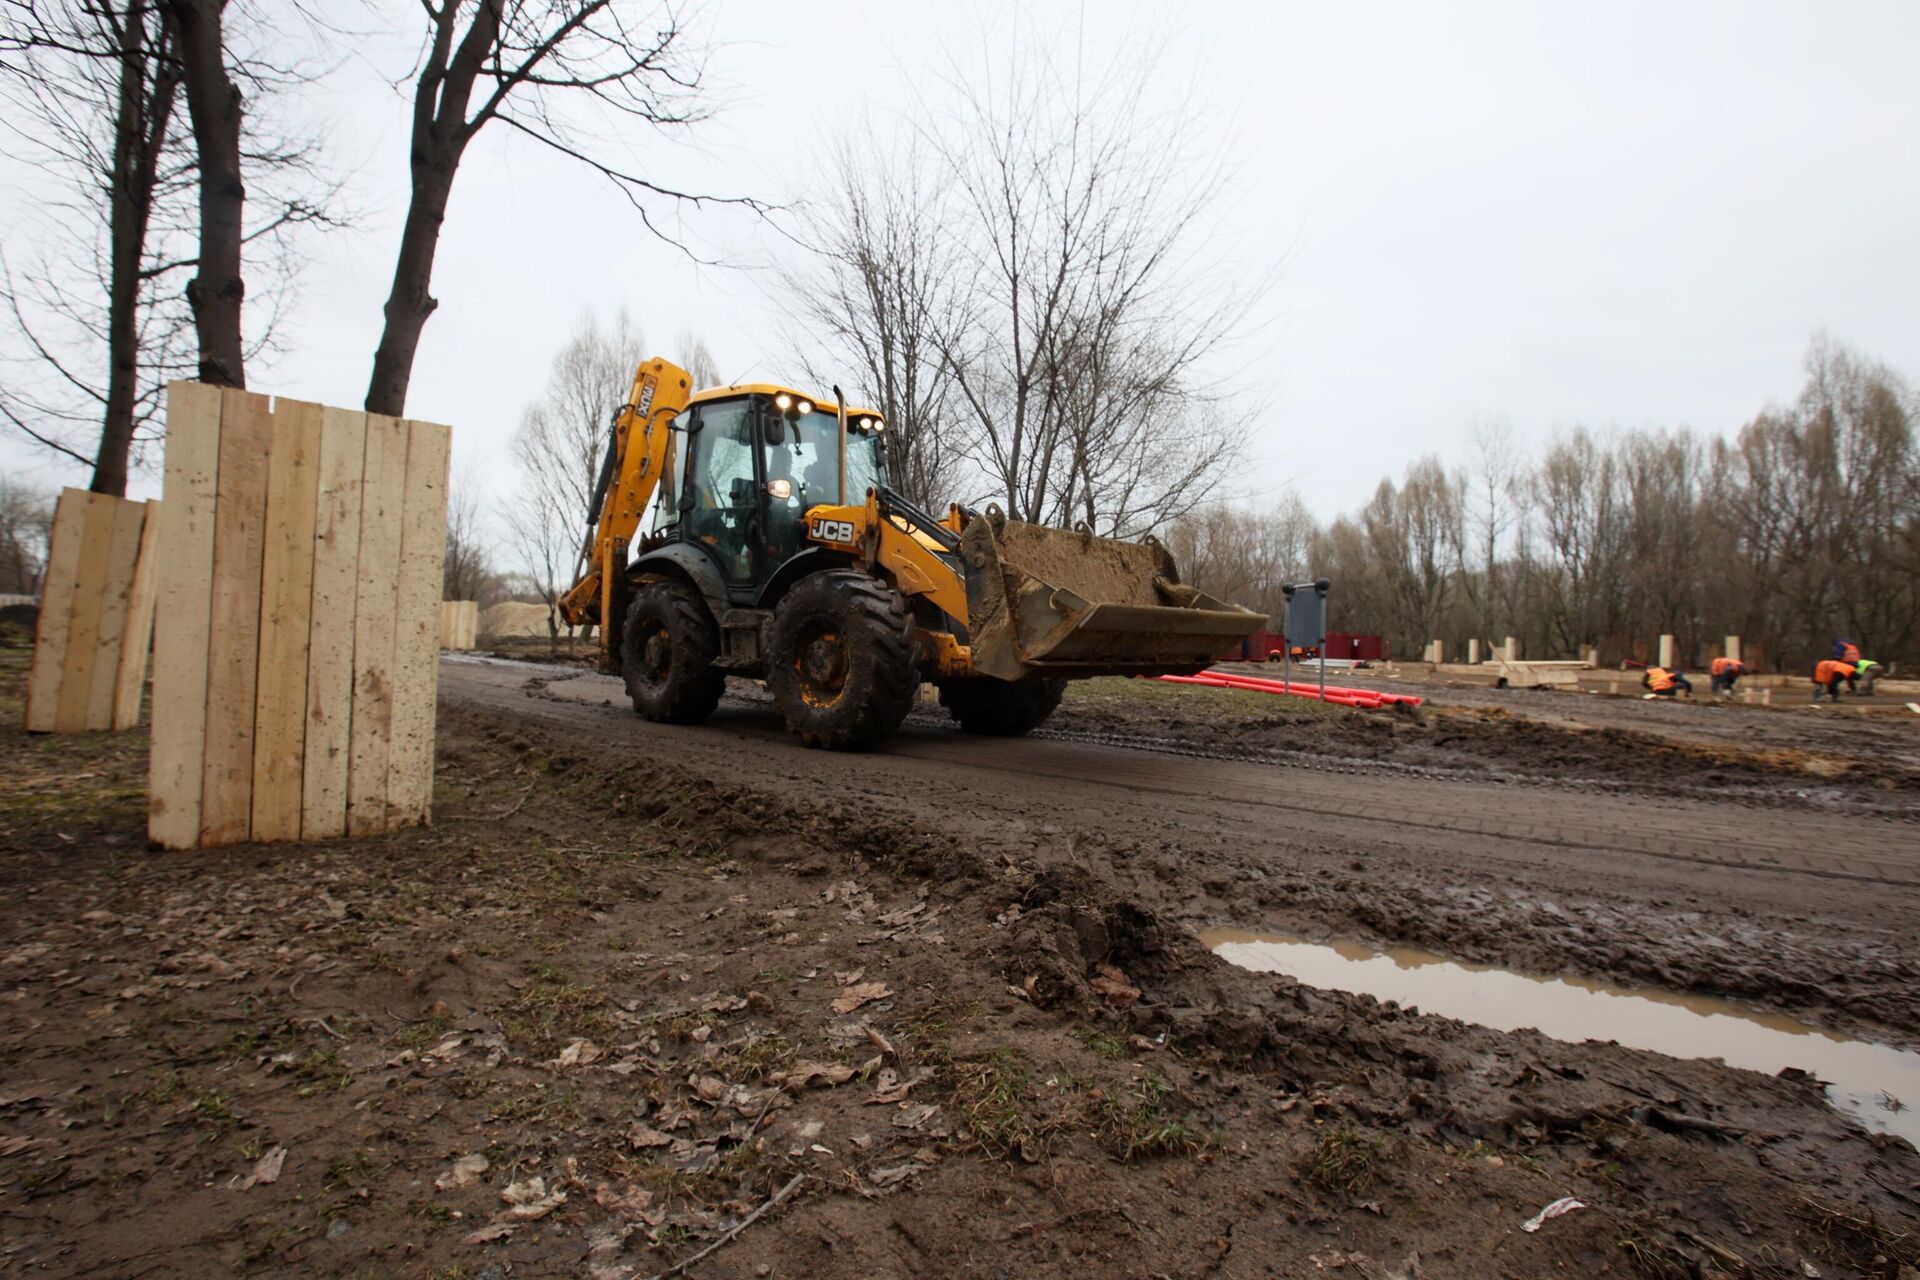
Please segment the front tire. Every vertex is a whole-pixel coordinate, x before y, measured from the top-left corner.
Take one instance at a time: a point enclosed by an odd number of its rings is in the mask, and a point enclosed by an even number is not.
[[[903,598],[886,584],[856,570],[825,570],[802,580],[778,605],[768,638],[767,684],[790,730],[810,746],[832,750],[863,750],[875,746],[896,730],[912,705],[919,680],[912,625]]]
[[[940,684],[940,701],[965,733],[987,736],[1015,737],[1025,735],[1045,721],[1062,701],[1066,681],[1032,676],[1010,682],[984,677],[953,680]]]
[[[719,631],[703,598],[695,589],[679,582],[657,581],[638,585],[628,609],[622,635],[622,674],[635,711],[650,721],[678,724],[697,724],[710,716],[724,692],[725,675],[713,665],[719,654]]]

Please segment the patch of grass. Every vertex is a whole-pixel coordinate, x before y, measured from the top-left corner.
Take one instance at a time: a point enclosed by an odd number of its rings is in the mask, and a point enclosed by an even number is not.
[[[188,1107],[197,1124],[218,1129],[228,1128],[239,1122],[238,1118],[231,1109],[229,1096],[220,1090],[214,1089],[196,1092]]]
[[[454,1025],[451,1017],[444,1015],[435,1015],[403,1028],[394,1038],[396,1043],[406,1049],[420,1049],[438,1043]]]
[[[1058,1125],[1039,1120],[1029,1098],[1030,1070],[1012,1049],[1002,1048],[983,1060],[954,1063],[952,1070],[955,1076],[953,1103],[977,1143],[990,1154],[1001,1157],[1018,1156],[1030,1160],[1038,1158],[1040,1141]]]
[[[1080,1027],[1076,1033],[1083,1044],[1100,1058],[1111,1061],[1119,1060],[1127,1057],[1127,1046],[1125,1041],[1119,1036],[1090,1027]]]
[[[344,1090],[352,1083],[352,1075],[342,1061],[337,1047],[329,1045],[324,1048],[313,1050],[301,1057],[294,1067],[295,1074],[302,1082],[296,1089],[296,1095],[304,1100],[322,1093]]]
[[[506,1038],[524,1048],[531,1057],[546,1058],[556,1055],[564,1041],[580,1036],[604,1042],[618,1029],[605,1008],[605,995],[597,988],[575,984],[556,966],[542,964],[536,968],[536,979],[512,1006],[513,1014],[501,1018],[501,1029]]]
[[[726,1079],[758,1080],[775,1070],[785,1066],[797,1056],[796,1047],[778,1032],[769,1032],[746,1039],[742,1044],[724,1050],[708,1064],[713,1072]]]
[[[1108,1151],[1127,1163],[1162,1155],[1188,1155],[1197,1153],[1212,1142],[1193,1122],[1190,1113],[1177,1118],[1167,1114],[1163,1105],[1172,1088],[1162,1077],[1152,1075],[1128,1083],[1103,1097],[1098,1108],[1098,1136]]]
[[[1358,1134],[1350,1125],[1342,1124],[1324,1131],[1304,1170],[1306,1179],[1325,1192],[1352,1197],[1368,1188],[1373,1182],[1376,1143]]]

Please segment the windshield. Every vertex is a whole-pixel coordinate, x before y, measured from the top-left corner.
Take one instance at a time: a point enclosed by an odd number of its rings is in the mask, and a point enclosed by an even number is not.
[[[818,411],[788,421],[783,443],[767,449],[766,474],[769,481],[784,478],[792,483],[792,503],[802,511],[822,503],[838,503],[838,426],[835,414]],[[882,436],[879,432],[864,433],[848,424],[846,501],[850,504],[864,503],[868,490],[882,484]]]

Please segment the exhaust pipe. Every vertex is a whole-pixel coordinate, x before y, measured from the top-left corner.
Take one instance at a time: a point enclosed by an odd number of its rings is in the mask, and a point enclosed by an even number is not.
[[[836,400],[836,411],[838,430],[839,506],[847,506],[849,501],[847,488],[848,466],[848,419],[844,393],[838,385],[834,385],[832,389]]]

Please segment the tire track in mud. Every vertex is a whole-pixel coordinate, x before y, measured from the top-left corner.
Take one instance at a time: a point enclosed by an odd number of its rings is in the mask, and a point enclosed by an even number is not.
[[[1400,765],[1382,769],[1255,759],[1233,751],[1168,742],[1161,751],[1131,735],[1045,730],[1027,739],[977,739],[950,732],[941,713],[917,710],[908,723],[927,732],[904,734],[873,755],[852,757],[794,749],[782,762],[809,772],[861,782],[850,761],[865,761],[870,774],[891,758],[939,765],[947,782],[964,787],[966,770],[1023,778],[1030,784],[1043,780],[1201,802],[1216,821],[1244,824],[1258,812],[1293,812],[1332,823],[1330,833],[1354,839],[1365,827],[1425,832],[1473,841],[1500,841],[1524,849],[1635,856],[1704,867],[1906,888],[1920,886],[1920,847],[1908,854],[1901,822],[1851,809],[1842,817],[1785,806],[1758,813],[1750,803],[1623,794],[1616,789],[1510,785],[1478,773]],[[518,680],[504,672],[462,679],[450,661],[443,670],[464,690],[505,709],[530,695],[554,707],[553,724],[580,723],[565,707],[597,710],[602,701],[620,705],[621,689],[612,678],[575,668],[467,658],[457,666],[510,668],[534,677]],[[765,696],[730,688],[725,704],[769,715],[764,727],[733,724],[733,731],[784,745],[784,735]],[[699,729],[659,728],[621,714],[633,735],[703,734]],[[571,697],[551,689],[576,680],[585,686]],[[1187,760],[1217,762],[1222,768],[1198,770]],[[711,737],[695,736],[688,744],[718,745]],[[1054,743],[1091,749],[1066,753]]]

